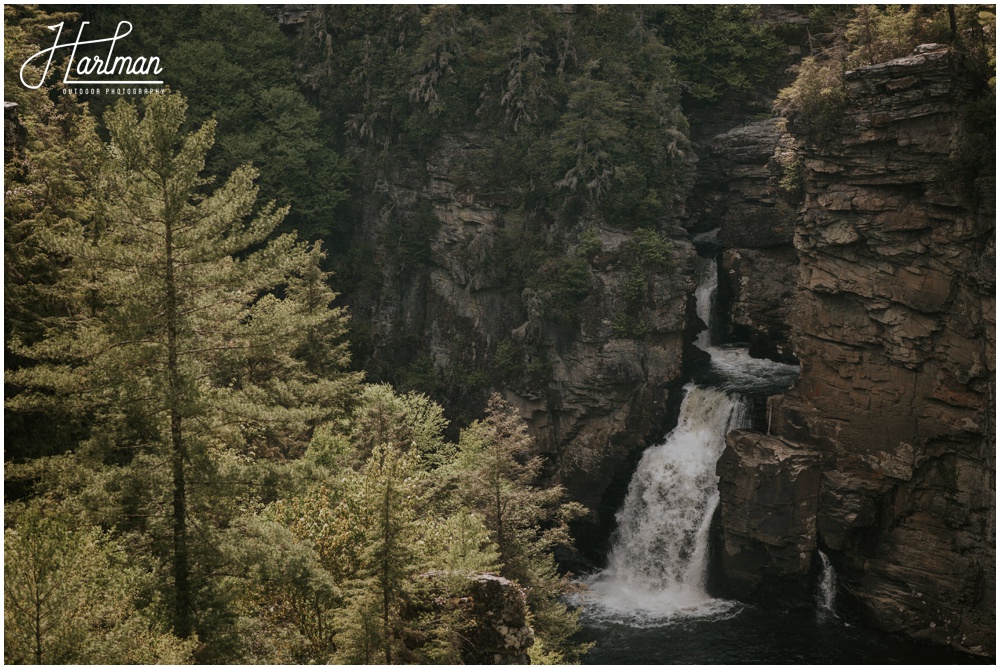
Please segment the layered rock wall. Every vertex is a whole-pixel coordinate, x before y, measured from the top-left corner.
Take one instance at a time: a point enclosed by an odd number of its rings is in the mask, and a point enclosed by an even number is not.
[[[805,163],[805,200],[795,227],[799,288],[791,318],[802,376],[791,391],[770,401],[769,436],[733,436],[718,469],[722,479],[723,570],[734,589],[753,592],[771,577],[808,579],[809,560],[790,560],[823,546],[838,570],[841,583],[870,621],[885,629],[945,643],[976,653],[991,654],[995,647],[995,188],[992,174],[963,179],[964,106],[971,96],[955,56],[945,49],[924,46],[909,57],[847,72],[848,107],[834,128],[797,137]],[[764,525],[775,502],[791,490],[801,502],[800,515],[778,541]],[[770,472],[771,460],[785,461],[796,450],[803,470]],[[756,477],[762,486],[750,495],[746,480]]]
[[[747,341],[752,355],[793,363],[795,359],[790,340],[789,311],[792,303],[798,260],[792,245],[796,203],[799,196],[793,173],[798,168],[792,147],[792,139],[786,132],[782,119],[766,119],[741,126],[713,138],[709,159],[715,166],[717,182],[726,186],[717,211],[722,249],[720,267],[719,298],[726,338],[731,341]]]

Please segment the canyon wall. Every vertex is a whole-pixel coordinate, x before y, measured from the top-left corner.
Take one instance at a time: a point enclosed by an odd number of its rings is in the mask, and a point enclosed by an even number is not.
[[[798,262],[797,289],[790,316],[794,347],[803,371],[793,389],[769,402],[769,435],[735,431],[719,464],[724,581],[731,592],[750,598],[808,590],[816,572],[815,550],[824,549],[837,569],[842,587],[868,621],[880,627],[982,654],[995,652],[995,183],[993,173],[976,173],[967,157],[975,152],[964,112],[971,94],[956,56],[944,47],[924,44],[909,57],[846,72],[847,106],[833,128],[796,132],[796,150],[804,160],[804,199],[793,229]]]
[[[791,343],[788,313],[792,302],[797,269],[797,258],[792,244],[796,206],[800,197],[793,182],[793,171],[799,168],[792,146],[792,138],[786,133],[784,120],[772,118],[745,124],[715,136],[708,145],[701,174],[709,182],[715,184],[714,205],[709,211],[711,223],[719,227],[718,239],[721,247],[718,308],[726,341],[747,341],[752,355],[794,364],[795,358]]]
[[[683,228],[666,227],[673,246],[672,268],[646,268],[647,297],[638,308],[626,295],[636,264],[628,249],[637,235],[592,218],[579,221],[573,229],[548,231],[565,244],[566,257],[585,258],[587,289],[570,322],[556,322],[542,313],[546,296],[527,288],[517,289],[509,271],[512,236],[522,234],[522,222],[503,192],[488,190],[474,169],[491,139],[477,133],[440,138],[424,160],[397,161],[362,171],[373,176],[355,237],[371,251],[372,280],[349,296],[354,317],[372,323],[373,357],[404,354],[426,362],[427,374],[444,380],[459,392],[450,409],[468,407],[468,415],[475,417],[484,405],[489,387],[497,388],[525,419],[547,464],[546,474],[594,512],[590,520],[597,524],[599,511],[608,522],[617,502],[605,496],[610,485],[626,483],[638,453],[663,427],[670,402],[679,402],[685,356],[697,324],[693,306],[695,252]],[[387,255],[387,246],[407,229],[430,236],[430,247],[405,257]],[[588,250],[578,249],[580,234],[590,230]],[[623,315],[638,332],[622,332]]]

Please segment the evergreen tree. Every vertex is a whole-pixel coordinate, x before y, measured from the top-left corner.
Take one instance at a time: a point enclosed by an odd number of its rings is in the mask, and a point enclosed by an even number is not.
[[[59,249],[72,260],[62,282],[75,297],[71,336],[52,337],[24,351],[39,361],[62,355],[82,361],[76,366],[38,365],[17,378],[33,391],[21,399],[25,407],[45,396],[75,393],[93,414],[95,426],[79,456],[96,469],[125,465],[123,477],[134,481],[132,506],[146,519],[138,524],[119,519],[118,528],[150,533],[155,549],[171,563],[174,632],[181,637],[211,635],[208,617],[197,614],[212,598],[211,572],[221,558],[213,536],[217,525],[239,510],[226,497],[239,483],[218,478],[226,453],[235,453],[250,463],[259,458],[290,458],[303,451],[315,426],[335,416],[357,378],[332,371],[344,357],[334,349],[311,362],[301,357],[304,337],[329,346],[344,329],[345,315],[328,307],[332,295],[321,286],[326,277],[316,269],[321,255],[284,235],[268,241],[286,211],[269,204],[255,210],[254,169],[238,168],[221,187],[209,192],[201,172],[213,138],[214,122],[181,137],[186,105],[177,94],[149,95],[141,118],[136,107],[122,100],[105,118],[111,139],[102,174],[103,207],[97,223],[61,237]],[[273,292],[284,285],[290,289],[283,299]],[[170,508],[166,520],[155,509]]]
[[[253,162],[261,173],[257,182],[263,199],[292,204],[281,230],[295,230],[304,239],[342,240],[348,232],[337,215],[337,207],[346,199],[349,165],[334,150],[340,134],[325,127],[318,112],[298,89],[291,41],[283,34],[277,21],[260,7],[252,5],[131,5],[89,6],[82,10],[83,18],[93,23],[89,30],[112,35],[120,19],[128,19],[138,28],[115,48],[124,55],[158,54],[169,67],[170,84],[189,99],[188,119],[200,123],[213,117],[217,122],[217,141],[206,158],[207,173],[224,178],[245,163]],[[94,105],[105,104],[99,97]]]
[[[73,663],[133,664],[190,662],[195,642],[180,641],[158,622],[158,605],[148,575],[99,529],[76,527],[76,521],[60,509],[34,505],[16,513],[16,527],[4,529],[4,663],[54,664]],[[146,599],[144,609],[138,608],[137,602]]]
[[[489,401],[484,419],[474,423],[461,433],[458,456],[451,468],[457,487],[457,494],[464,504],[481,515],[497,549],[501,574],[525,587],[538,641],[531,651],[534,661],[561,663],[577,659],[589,648],[576,645],[569,640],[577,628],[575,613],[569,611],[558,599],[568,588],[568,582],[557,574],[551,550],[556,547],[572,545],[566,522],[582,514],[584,510],[578,503],[563,503],[564,491],[561,486],[541,487],[537,485],[542,459],[531,454],[533,444],[521,418],[495,393]]]
[[[5,6],[5,100],[16,103],[10,122],[24,131],[5,144],[4,243],[4,304],[5,370],[13,371],[36,363],[22,353],[24,346],[36,343],[59,328],[68,306],[56,286],[65,258],[50,245],[50,238],[92,220],[96,209],[93,187],[100,164],[101,151],[95,123],[86,106],[64,96],[54,103],[46,85],[34,91],[22,87],[19,80],[21,62],[41,49],[50,32],[46,26],[70,19],[74,15],[49,13],[31,6]],[[67,407],[54,400],[21,412],[5,405],[5,461],[18,461],[63,452],[86,432],[86,420],[67,411]],[[8,376],[5,380],[5,398],[10,401],[24,390]],[[30,65],[24,72],[27,81],[39,81],[42,75],[41,69]]]
[[[366,530],[358,577],[349,587],[348,604],[341,612],[341,631],[338,635],[338,659],[342,661],[392,664],[400,661],[404,625],[403,607],[412,593],[412,581],[423,559],[418,546],[417,496],[420,488],[420,472],[416,466],[417,454],[413,451],[403,452],[391,445],[381,444],[376,446],[356,482],[354,494],[358,496],[359,524]]]

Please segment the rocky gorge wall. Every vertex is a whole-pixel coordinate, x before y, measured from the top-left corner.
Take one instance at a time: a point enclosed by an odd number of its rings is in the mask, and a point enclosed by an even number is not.
[[[486,402],[486,386],[496,387],[524,418],[547,462],[546,474],[592,511],[590,526],[608,525],[618,501],[608,494],[609,486],[626,484],[637,455],[652,436],[663,431],[669,405],[679,401],[685,357],[698,325],[693,306],[695,252],[684,230],[678,226],[666,229],[673,245],[672,268],[648,272],[648,297],[638,309],[625,295],[633,264],[626,251],[636,234],[593,219],[580,220],[576,230],[548,232],[565,242],[567,256],[581,255],[573,241],[588,228],[596,237],[586,255],[588,288],[572,323],[556,323],[543,314],[544,296],[528,288],[513,290],[507,267],[511,236],[523,234],[522,222],[501,191],[492,192],[472,170],[491,140],[478,133],[440,138],[423,160],[395,161],[391,171],[382,166],[367,171],[379,178],[364,186],[369,193],[355,235],[372,249],[373,281],[350,296],[353,316],[372,323],[375,356],[404,351],[428,361],[432,374],[465,388],[464,399],[478,412]],[[431,240],[425,256],[409,266],[397,259],[381,262],[388,243],[404,228],[425,230]],[[642,334],[622,334],[619,323],[623,313],[642,325]],[[499,360],[514,351],[514,360]]]
[[[727,341],[747,341],[752,355],[790,363],[796,362],[790,339],[789,312],[793,297],[798,260],[792,244],[797,194],[788,192],[781,184],[794,162],[791,137],[785,133],[785,120],[772,118],[739,126],[713,138],[707,159],[714,168],[716,183],[726,185],[716,214],[719,227],[718,237],[721,247],[719,293],[718,304]]]
[[[995,652],[995,181],[991,173],[971,178],[962,162],[965,109],[970,93],[954,54],[943,47],[923,45],[908,57],[847,72],[847,107],[832,129],[795,134],[796,151],[804,160],[804,201],[794,222],[797,282],[790,314],[791,338],[803,372],[792,390],[769,401],[769,433],[732,432],[717,469],[720,476],[723,579],[729,592],[751,599],[808,592],[814,582],[817,549],[825,551],[837,569],[841,585],[868,621],[880,627],[982,654]]]

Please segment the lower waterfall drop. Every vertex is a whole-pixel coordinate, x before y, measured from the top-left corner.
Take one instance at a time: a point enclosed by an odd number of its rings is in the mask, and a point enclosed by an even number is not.
[[[836,592],[836,573],[827,555],[820,549],[819,554],[822,565],[822,569],[816,595],[817,614],[820,620],[838,620],[835,608]]]
[[[705,589],[708,554],[709,527],[719,500],[715,464],[725,447],[725,436],[730,430],[745,426],[748,413],[745,400],[716,389],[687,385],[678,425],[661,444],[645,451],[630,484],[625,503],[617,516],[618,528],[608,568],[591,580],[589,604],[595,615],[627,616],[633,623],[676,616],[708,615],[729,610],[734,603],[710,598]]]
[[[711,598],[706,589],[710,524],[719,502],[715,465],[725,448],[726,433],[749,425],[749,402],[741,394],[765,388],[786,388],[798,374],[798,367],[750,357],[747,349],[731,345],[713,345],[709,328],[697,336],[696,345],[710,355],[711,365],[706,385],[687,384],[676,428],[659,444],[645,450],[629,485],[625,503],[617,515],[617,528],[607,568],[585,580],[590,590],[580,597],[586,619],[623,622],[638,627],[657,625],[674,618],[733,616],[742,608],[735,602]],[[719,280],[716,260],[704,258],[699,259],[699,280],[695,294],[697,315],[708,325]]]

